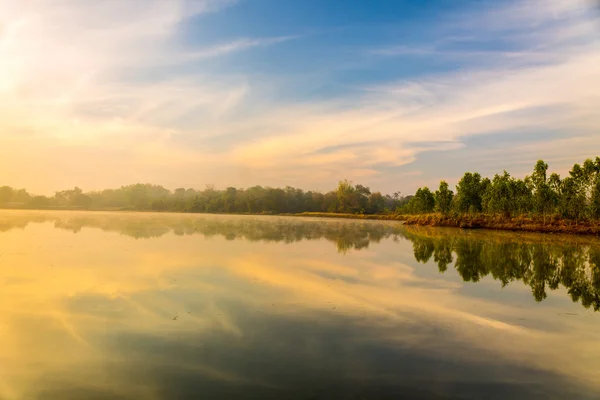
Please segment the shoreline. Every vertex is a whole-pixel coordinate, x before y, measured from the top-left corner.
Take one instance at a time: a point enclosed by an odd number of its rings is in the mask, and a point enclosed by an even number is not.
[[[537,233],[600,236],[600,221],[594,222],[587,221],[579,222],[552,217],[547,217],[545,221],[540,218],[514,217],[505,217],[484,215],[446,216],[438,213],[410,215],[398,214],[357,214],[320,212],[282,213],[201,213],[178,211],[138,210],[118,209],[79,209],[57,208],[48,209],[24,208],[0,208],[0,210],[15,211],[52,211],[99,212],[129,212],[171,214],[188,214],[256,216],[269,216],[306,217],[320,218],[366,220],[393,221],[402,222],[406,225],[437,227],[448,227],[472,230],[479,229],[514,232],[526,232]]]
[[[481,215],[454,217],[456,216],[444,216],[440,214],[425,214],[421,215],[416,215],[404,216],[404,223],[408,225],[442,227],[451,227],[465,229],[482,229],[504,231],[555,234],[583,235],[596,236],[600,236],[600,221],[596,222],[585,221],[579,222],[552,217],[547,217],[546,220],[523,217],[505,217]]]
[[[405,221],[406,217],[402,215],[392,214],[359,214],[339,213],[317,212],[304,212],[302,213],[292,213],[270,214],[257,214],[260,215],[287,216],[298,217],[311,217],[322,218],[345,219],[372,220],[399,221]]]

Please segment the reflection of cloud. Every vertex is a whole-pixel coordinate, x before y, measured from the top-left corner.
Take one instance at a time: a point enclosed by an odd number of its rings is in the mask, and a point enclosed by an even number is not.
[[[561,297],[546,306],[518,308],[508,297],[530,299],[528,288],[511,284],[509,294],[497,300],[488,293],[499,293],[496,281],[476,283],[487,295],[468,296],[459,277],[448,272],[440,276],[432,265],[417,265],[413,260],[413,242],[382,240],[378,245],[343,256],[323,240],[297,241],[290,245],[273,241],[226,240],[215,225],[212,235],[165,235],[144,240],[107,233],[120,226],[114,221],[106,231],[91,228],[83,222],[77,234],[45,224],[32,224],[24,230],[5,231],[0,242],[0,284],[9,278],[13,283],[0,292],[0,365],[10,367],[0,373],[0,397],[35,397],[34,389],[39,389],[38,398],[65,398],[58,388],[77,387],[107,396],[172,398],[174,393],[185,397],[200,389],[231,397],[256,394],[279,399],[283,393],[303,398],[303,385],[329,399],[336,382],[371,394],[421,390],[423,399],[455,393],[459,384],[467,394],[477,397],[478,390],[489,390],[493,382],[516,398],[536,394],[510,382],[536,383],[558,397],[583,398],[587,390],[599,390],[596,343],[600,325],[582,315],[558,319],[554,311],[584,312]],[[106,218],[127,220],[123,227],[141,226],[177,216],[102,214]],[[251,225],[277,218],[188,216],[194,218],[220,221],[228,231],[228,220],[242,220]],[[310,233],[301,226],[315,227],[315,221],[295,220],[288,228],[300,235]]]

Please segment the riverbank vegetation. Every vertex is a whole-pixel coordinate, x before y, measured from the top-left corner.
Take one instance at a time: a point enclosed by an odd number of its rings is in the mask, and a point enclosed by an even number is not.
[[[558,217],[578,222],[600,219],[600,156],[595,161],[588,159],[581,165],[576,163],[567,176],[562,179],[555,172],[548,176],[548,164],[541,160],[536,163],[532,174],[521,179],[515,178],[505,171],[501,174],[496,174],[492,179],[484,178],[478,173],[465,173],[456,186],[456,194],[450,190],[446,182],[442,180],[438,190],[434,193],[427,187],[419,188],[414,197],[403,209],[403,213],[416,214],[424,214],[438,212],[443,215],[475,215],[480,214],[498,216],[508,218],[522,216],[547,218]]]
[[[450,190],[446,182],[442,180],[438,190],[434,193],[427,187],[419,188],[414,196],[401,211],[409,215],[406,219],[407,224],[463,227],[471,228],[507,229],[528,231],[600,234],[600,157],[596,157],[595,161],[588,159],[581,165],[576,163],[567,176],[562,178],[556,173],[548,174],[548,164],[541,160],[536,163],[532,174],[521,179],[515,178],[505,171],[501,174],[496,174],[492,179],[484,178],[479,173],[465,173],[456,186],[456,194]]]
[[[85,193],[78,188],[56,192],[54,196],[33,196],[23,189],[18,190],[7,186],[0,187],[0,208],[164,211],[205,213],[270,214],[349,218],[405,220],[408,224],[555,232],[600,234],[600,156],[575,165],[564,179],[555,173],[548,174],[548,164],[541,160],[535,164],[532,174],[523,178],[513,177],[506,171],[491,178],[482,177],[479,173],[466,172],[453,191],[447,181],[442,181],[435,192],[427,187],[419,188],[414,195],[402,196],[398,193],[384,195],[365,186],[344,180],[339,183],[336,189],[328,192],[308,191],[292,187],[276,188],[258,186],[242,189],[231,187],[221,190],[208,186],[203,190],[180,188],[172,191],[158,185],[138,184]]]
[[[432,214],[401,215],[400,218],[408,225],[448,227],[454,227],[466,229],[481,229],[506,230],[527,232],[550,233],[578,234],[587,235],[600,235],[600,222],[596,220],[583,220],[578,221],[566,219],[555,215],[550,217],[532,216],[523,216],[507,217],[500,215],[487,215],[483,214],[465,215],[445,215],[438,213],[430,213]]]

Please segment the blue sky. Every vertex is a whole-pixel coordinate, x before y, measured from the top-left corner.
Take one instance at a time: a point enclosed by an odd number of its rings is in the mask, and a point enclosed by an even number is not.
[[[582,0],[512,0],[496,1],[454,0],[393,1],[275,0],[140,0],[95,2],[30,0],[23,2],[0,0],[0,183],[44,193],[77,185],[87,190],[148,181],[173,187],[286,185],[325,190],[346,178],[385,192],[411,193],[421,185],[436,186],[442,178],[454,185],[465,170],[477,170],[489,176],[506,169],[518,177],[529,173],[537,158],[546,159],[553,170],[563,174],[575,163],[597,155],[600,97],[600,32],[597,2]]]

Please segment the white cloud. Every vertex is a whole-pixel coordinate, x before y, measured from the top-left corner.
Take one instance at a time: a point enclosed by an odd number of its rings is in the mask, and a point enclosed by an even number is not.
[[[263,38],[255,39],[245,38],[239,39],[226,43],[190,53],[186,56],[190,59],[199,59],[209,57],[214,57],[252,48],[277,44],[298,38],[298,36],[280,36],[282,37]]]
[[[269,100],[268,90],[277,92],[288,86],[270,87],[286,77],[218,74],[202,68],[202,60],[263,46],[281,44],[298,37],[244,38],[199,49],[185,49],[173,45],[180,24],[189,17],[233,4],[229,1],[145,1],[117,2],[0,2],[0,182],[47,192],[65,186],[79,185],[89,189],[144,180],[171,185],[214,183],[228,185],[266,184],[324,188],[345,177],[379,184],[383,190],[398,188],[397,177],[381,173],[387,169],[409,164],[423,151],[460,148],[462,136],[514,130],[563,130],[565,136],[588,137],[578,149],[568,147],[573,155],[600,143],[592,134],[599,124],[600,50],[596,26],[579,1],[554,1],[550,4],[524,1],[495,9],[494,13],[460,16],[460,29],[493,36],[498,31],[510,31],[510,39],[524,41],[519,51],[491,52],[488,62],[472,61],[487,56],[488,51],[464,51],[465,69],[366,87],[360,95],[307,103]],[[166,69],[157,79],[142,76],[149,68],[189,63],[197,63],[185,74]],[[417,51],[429,57],[463,57],[462,53],[445,52],[434,47]],[[387,56],[405,55],[414,49],[398,46],[389,50]],[[216,149],[211,143],[224,142]]]
[[[551,12],[528,15],[538,8],[522,2],[500,13],[505,17],[504,28],[511,29],[518,25],[530,27],[542,26],[545,36],[526,34],[529,40],[535,37],[537,42],[528,44],[537,49],[534,54],[527,50],[507,54],[497,51],[495,64],[445,73],[371,87],[362,98],[354,99],[353,107],[320,114],[312,109],[292,119],[301,122],[292,124],[279,135],[239,146],[233,153],[241,162],[263,168],[303,169],[307,160],[314,161],[314,151],[342,144],[359,144],[369,140],[367,144],[345,148],[321,158],[319,168],[333,167],[341,174],[354,168],[378,169],[375,165],[401,166],[413,162],[418,154],[427,149],[410,143],[433,142],[455,143],[463,136],[513,131],[562,131],[564,136],[590,136],[584,144],[565,147],[573,160],[593,147],[600,148],[600,137],[595,133],[600,122],[596,109],[600,104],[600,95],[596,88],[600,86],[600,43],[594,34],[593,21],[581,12],[581,5],[574,2],[553,2]],[[514,65],[505,59],[518,55],[526,62]],[[551,15],[554,30],[542,24]],[[390,176],[382,180],[389,187],[396,177]],[[440,166],[440,178],[444,177],[444,166]],[[567,39],[578,39],[576,44],[568,43]],[[557,22],[556,13],[564,18]]]

